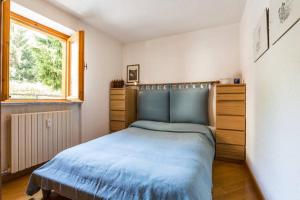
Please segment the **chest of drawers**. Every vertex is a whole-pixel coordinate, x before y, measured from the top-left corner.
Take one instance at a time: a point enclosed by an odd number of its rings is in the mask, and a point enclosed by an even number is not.
[[[110,91],[110,131],[113,132],[118,131],[122,129],[127,128],[132,122],[136,121],[136,113],[137,113],[136,109],[137,93],[136,89],[128,88],[111,88]]]
[[[216,121],[216,158],[219,159],[236,160],[241,161],[245,160],[246,128],[246,106],[245,108],[246,100],[246,88],[244,84],[232,85],[223,85],[219,84],[221,85],[217,85],[216,114],[217,114]]]

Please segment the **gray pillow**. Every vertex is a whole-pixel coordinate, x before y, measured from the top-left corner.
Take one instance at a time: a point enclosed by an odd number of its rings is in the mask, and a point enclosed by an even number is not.
[[[154,121],[169,122],[170,118],[170,112],[169,107],[170,109],[169,100],[169,89],[164,89],[166,90],[140,90],[138,94],[138,116],[139,120],[147,120]]]
[[[208,125],[209,121],[208,116],[208,102],[209,88],[191,88],[189,89],[170,89],[170,122],[175,123],[194,123],[199,124]]]

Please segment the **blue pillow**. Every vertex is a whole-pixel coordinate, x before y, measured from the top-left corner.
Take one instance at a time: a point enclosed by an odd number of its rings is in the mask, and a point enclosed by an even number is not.
[[[199,124],[208,125],[209,121],[208,112],[208,104],[209,88],[190,88],[188,89],[170,89],[170,122],[175,123],[192,123]]]
[[[138,116],[139,120],[147,120],[154,121],[169,122],[170,118],[169,105],[169,89],[165,89],[163,90],[140,90],[138,93]]]

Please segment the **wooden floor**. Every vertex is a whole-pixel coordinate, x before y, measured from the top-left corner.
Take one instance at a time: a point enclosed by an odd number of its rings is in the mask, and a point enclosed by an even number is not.
[[[255,186],[250,173],[247,168],[245,164],[228,163],[228,162],[215,161],[213,169],[213,199],[216,200],[261,200],[262,198],[259,192]]]
[[[214,185],[213,194],[213,199],[216,200],[260,200],[258,193],[255,189],[254,183],[252,181],[250,174],[247,169],[245,165],[225,162],[219,161],[214,162],[213,175],[213,181]],[[33,197],[29,197],[24,194],[25,189],[28,181],[29,176],[26,176],[14,181],[7,183],[2,186],[2,200],[40,200],[42,195],[39,193]],[[52,194],[51,200],[65,200],[67,199],[57,196],[59,195]]]

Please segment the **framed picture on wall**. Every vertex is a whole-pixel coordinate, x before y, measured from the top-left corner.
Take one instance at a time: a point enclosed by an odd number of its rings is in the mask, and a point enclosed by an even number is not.
[[[273,45],[277,42],[290,30],[300,21],[300,0],[271,0],[270,5],[270,29],[271,41]]]
[[[132,84],[139,83],[140,75],[140,71],[139,73],[140,67],[140,65],[139,64],[136,64],[132,65],[128,65],[127,68],[127,83]]]
[[[264,55],[264,54],[269,48],[269,22],[268,17],[269,19],[269,13],[268,9],[265,9],[264,13],[259,20],[254,32],[254,60],[255,62]]]

